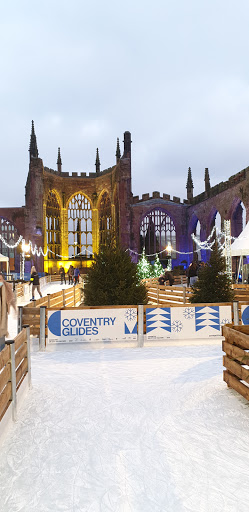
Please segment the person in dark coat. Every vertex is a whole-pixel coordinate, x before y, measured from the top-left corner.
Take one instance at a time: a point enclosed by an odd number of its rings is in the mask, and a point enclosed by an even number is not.
[[[191,287],[197,280],[198,278],[198,266],[196,261],[194,261],[189,265],[188,269],[188,273],[189,283]]]
[[[166,281],[169,281],[170,286],[172,286],[174,282],[174,278],[171,272],[170,272],[166,270],[165,273],[160,276],[158,280],[159,284],[159,285],[163,285]]]
[[[74,268],[71,264],[68,271],[69,286],[71,284],[73,284]]]
[[[35,290],[37,290],[41,298],[42,296],[40,289],[40,284],[38,272],[36,270],[35,266],[32,266],[31,271],[30,285],[31,283],[32,285],[32,299],[30,300],[34,300],[34,294]]]
[[[74,271],[74,283],[75,285],[80,282],[79,281],[80,272],[79,268],[75,268]]]
[[[66,283],[65,270],[63,266],[61,265],[59,269],[59,273],[61,277],[61,283],[62,285],[64,281],[65,285]]]

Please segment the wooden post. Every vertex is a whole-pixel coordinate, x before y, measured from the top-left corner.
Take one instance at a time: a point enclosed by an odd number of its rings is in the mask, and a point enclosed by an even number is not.
[[[21,332],[22,328],[22,324],[23,310],[23,306],[18,306],[18,311],[17,328],[17,333],[19,334]]]
[[[50,308],[50,294],[47,294],[47,307]]]
[[[143,347],[144,345],[144,306],[142,305],[138,305],[138,345],[139,347]]]
[[[183,286],[183,302],[185,305],[186,301],[186,287]]]
[[[239,310],[238,305],[239,307],[239,303],[238,301],[234,301],[233,303],[233,307],[234,321],[234,325],[239,325]]]
[[[23,327],[26,331],[26,335],[27,353],[28,373],[28,385],[30,389],[32,388],[31,377],[31,362],[30,343],[30,326],[27,324],[26,323]]]
[[[40,309],[40,333],[39,344],[39,348],[41,351],[45,351],[45,331],[46,313],[46,306],[41,306]]]
[[[17,412],[16,391],[16,378],[15,357],[15,341],[13,340],[7,340],[5,345],[10,345],[11,359],[10,358],[11,370],[11,389],[12,413],[12,420],[16,422],[17,416]]]

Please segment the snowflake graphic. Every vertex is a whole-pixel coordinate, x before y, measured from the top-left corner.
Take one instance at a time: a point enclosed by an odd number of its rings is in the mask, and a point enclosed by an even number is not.
[[[181,321],[180,320],[176,320],[172,322],[172,331],[177,332],[181,332],[183,328],[183,325]]]
[[[188,307],[183,310],[183,315],[188,321],[188,319],[192,319],[194,317],[195,313],[195,309],[190,307]]]
[[[127,321],[132,321],[136,319],[137,317],[137,313],[135,309],[130,308],[128,309],[127,309],[125,313],[125,317]]]
[[[231,323],[231,320],[230,320],[226,318],[222,319],[222,321],[220,323],[220,325],[223,325]]]

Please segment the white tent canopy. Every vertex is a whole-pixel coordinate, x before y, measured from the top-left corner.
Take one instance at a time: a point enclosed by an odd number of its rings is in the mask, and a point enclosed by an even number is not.
[[[249,255],[249,222],[248,222],[245,227],[244,229],[239,236],[231,245],[231,256],[245,256]]]
[[[9,258],[1,254],[0,255],[0,263],[3,262],[5,262],[7,267],[7,274],[9,274]]]

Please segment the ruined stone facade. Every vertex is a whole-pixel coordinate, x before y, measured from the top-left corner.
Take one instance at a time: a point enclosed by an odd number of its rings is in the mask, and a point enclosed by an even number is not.
[[[204,174],[205,189],[203,193],[195,197],[193,193],[194,187],[190,167],[188,170],[187,187],[187,199],[181,203],[178,197],[171,198],[168,194],[157,192],[134,197],[131,188],[131,132],[125,132],[123,154],[121,154],[118,140],[117,144],[115,165],[103,171],[100,170],[100,159],[98,149],[96,153],[95,172],[85,173],[70,173],[62,171],[62,163],[60,149],[58,150],[57,171],[46,167],[39,157],[33,121],[30,143],[30,162],[25,195],[25,206],[21,208],[0,208],[0,233],[10,246],[22,235],[27,242],[31,241],[33,247],[42,248],[46,257],[31,254],[28,266],[35,264],[38,270],[52,273],[57,271],[62,263],[67,271],[70,264],[81,267],[82,271],[86,271],[99,247],[99,243],[106,243],[109,234],[114,229],[124,249],[130,249],[135,261],[144,246],[147,254],[159,253],[162,260],[166,261],[170,251],[173,266],[187,264],[192,260],[194,245],[190,234],[197,231],[201,240],[206,240],[219,216],[221,223],[225,219],[231,219],[232,236],[239,236],[249,212],[249,167],[225,181],[211,188],[208,168]],[[0,241],[0,252],[9,255],[11,270],[19,271],[20,246],[13,250]],[[203,252],[202,259],[206,260],[208,256]]]

